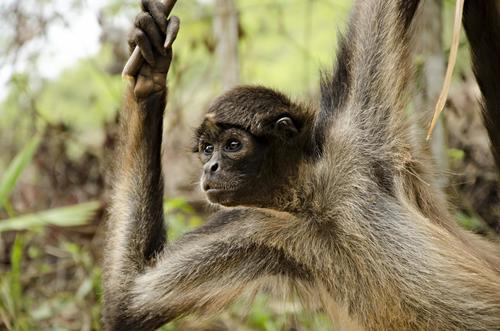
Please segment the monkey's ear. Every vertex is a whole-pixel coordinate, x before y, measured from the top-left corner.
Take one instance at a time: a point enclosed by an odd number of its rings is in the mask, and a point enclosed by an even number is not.
[[[282,134],[284,133],[287,136],[293,136],[298,133],[298,130],[296,126],[291,118],[287,116],[278,119],[275,123],[275,129]]]

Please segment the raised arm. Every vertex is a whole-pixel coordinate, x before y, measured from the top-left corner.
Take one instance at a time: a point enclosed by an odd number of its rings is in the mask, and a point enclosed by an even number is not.
[[[350,113],[350,118],[354,118],[358,121],[352,124],[362,128],[374,128],[378,130],[392,122],[397,122],[402,114],[408,100],[408,84],[411,72],[411,60],[409,55],[408,46],[411,42],[412,34],[411,24],[420,0],[388,0],[386,1],[355,1],[354,6],[346,33],[341,38],[335,67],[332,75],[324,75],[321,86],[321,109],[317,124],[318,129],[316,136],[321,137],[326,129],[330,127],[332,118],[346,112]],[[382,136],[371,134],[372,138],[378,138]]]
[[[155,1],[143,1],[144,11],[137,16],[134,28],[130,36],[130,46],[138,45],[146,60],[127,88],[125,105],[121,114],[120,143],[116,156],[114,186],[107,227],[104,260],[104,321],[109,330],[117,329],[130,300],[128,294],[130,286],[138,275],[143,272],[147,265],[154,263],[155,256],[161,251],[165,243],[165,230],[163,218],[163,183],[161,171],[161,152],[163,115],[166,104],[166,78],[172,58],[172,49],[163,47],[167,22],[167,18],[171,9]]]

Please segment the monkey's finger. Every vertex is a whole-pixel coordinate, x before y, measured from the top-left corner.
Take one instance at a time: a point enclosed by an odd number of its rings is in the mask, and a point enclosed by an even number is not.
[[[146,35],[152,45],[161,55],[165,56],[166,52],[163,46],[163,33],[160,31],[153,18],[150,14],[144,12],[137,15],[135,22],[136,27],[143,31]]]
[[[178,0],[165,0],[163,3],[163,12],[165,16],[166,17],[168,18],[171,12],[177,1]]]
[[[147,38],[145,33],[141,30],[137,28],[135,29],[134,30],[134,38],[135,42],[139,48],[142,55],[145,60],[152,66],[154,66],[155,62],[155,58],[154,56],[153,49],[148,38]]]
[[[177,16],[173,16],[169,19],[166,34],[165,42],[163,47],[165,48],[169,48],[175,40],[177,36],[180,26],[180,20]]]
[[[151,15],[161,31],[164,32],[167,28],[167,16],[164,14],[167,10],[164,4],[156,0],[142,0],[141,4],[144,11],[148,12]]]
[[[143,62],[142,56],[139,56],[143,53],[137,46],[133,51],[131,56],[127,62],[121,75],[126,78],[135,76],[139,70]],[[165,16],[168,17],[176,2],[176,0],[165,0],[164,4],[165,6]]]
[[[127,37],[127,41],[129,48],[129,52],[131,55],[137,45],[135,39],[135,26],[133,29],[129,31]]]

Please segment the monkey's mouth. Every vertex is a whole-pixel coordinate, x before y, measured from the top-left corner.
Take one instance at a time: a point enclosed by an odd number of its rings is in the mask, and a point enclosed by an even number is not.
[[[237,189],[237,185],[219,185],[212,183],[206,183],[203,185],[203,189],[207,197],[211,202],[218,203],[230,199]]]
[[[239,186],[234,183],[215,181],[208,180],[203,183],[203,190],[208,193],[209,192],[214,191],[212,192],[221,191],[233,191]]]
[[[204,185],[203,189],[207,194],[209,193],[226,192],[230,192],[235,190],[235,187],[222,187],[224,186],[217,187],[219,186]]]

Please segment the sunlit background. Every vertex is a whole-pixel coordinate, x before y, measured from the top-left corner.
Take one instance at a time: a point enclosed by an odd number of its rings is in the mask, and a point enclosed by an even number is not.
[[[117,122],[125,84],[119,75],[128,55],[127,34],[141,1],[98,0],[3,0],[0,4],[0,173],[0,330],[100,330],[101,291],[99,262],[102,254],[103,224],[109,192],[109,178],[117,135]],[[210,101],[227,87],[236,83],[259,84],[281,89],[296,99],[316,100],[320,70],[331,70],[339,32],[344,30],[352,0],[179,0],[173,12],[181,18],[181,30],[174,46],[175,57],[169,78],[169,103],[167,108],[164,150],[166,182],[165,208],[170,229],[169,238],[174,239],[186,231],[203,223],[209,212],[197,186],[198,162],[189,151],[192,132]],[[481,124],[477,99],[479,92],[471,73],[466,39],[462,35],[458,62],[444,117],[434,138],[433,148],[442,185],[455,205],[457,222],[471,230],[493,238],[500,232],[500,201],[497,176],[488,147],[489,143]],[[239,301],[224,314],[208,319],[193,319],[167,326],[164,330],[333,330],[321,310],[306,314],[293,298],[283,303],[262,292],[249,306]],[[438,94],[448,54],[453,2],[429,0],[427,12],[420,17],[422,27],[414,46],[416,53],[415,97],[409,108],[411,112],[431,112]],[[214,32],[222,19],[221,6],[227,6],[235,19],[234,32],[237,38],[234,44],[225,45],[236,52],[226,54],[219,51],[221,42]],[[238,66],[229,68],[230,61]]]

